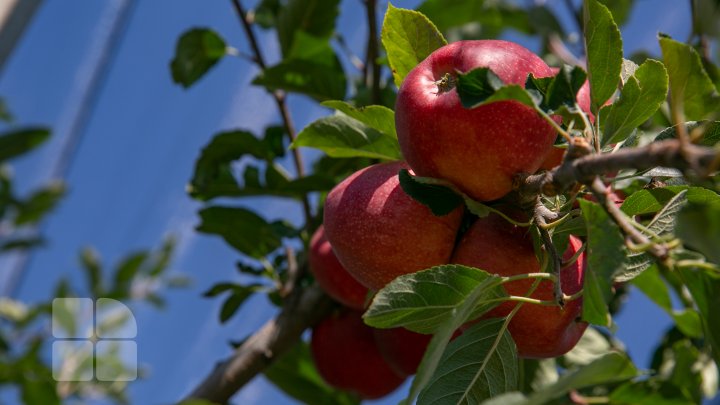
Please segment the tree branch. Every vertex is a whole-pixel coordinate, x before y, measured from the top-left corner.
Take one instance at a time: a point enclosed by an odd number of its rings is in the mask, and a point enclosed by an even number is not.
[[[677,138],[653,143],[642,147],[622,149],[614,153],[598,154],[593,154],[566,161],[554,169],[540,174],[519,176],[514,183],[515,189],[525,201],[533,200],[539,192],[552,197],[567,190],[577,183],[591,184],[595,176],[630,168],[640,170],[644,170],[659,166],[676,168],[682,171],[687,171],[697,164],[698,167],[709,167],[719,154],[716,149],[690,144],[683,148]],[[696,175],[705,175],[708,173],[696,173]]]
[[[286,301],[277,317],[269,321],[251,336],[238,348],[231,357],[217,364],[212,372],[192,392],[187,399],[195,398],[208,400],[218,403],[225,403],[239,390],[289,349],[300,339],[303,332],[325,317],[330,312],[334,305],[331,299],[316,285],[305,288],[296,288]]]
[[[231,0],[237,15],[241,22],[247,38],[254,55],[254,61],[260,69],[265,70],[267,66],[250,22],[247,17],[247,14],[239,0]],[[295,140],[297,133],[290,113],[286,101],[286,96],[284,92],[278,91],[272,91],[271,94],[277,106],[282,118],[284,128],[291,142]],[[298,148],[292,149],[293,159],[298,177],[305,177],[305,170],[302,156]],[[313,218],[310,204],[307,195],[303,195],[302,201],[306,223],[311,223]]]
[[[380,80],[381,66],[376,62],[379,55],[379,49],[377,33],[377,16],[376,14],[377,0],[364,0],[368,23],[368,39],[365,70],[366,83],[370,89],[371,95],[371,100],[373,104],[381,104],[380,89]]]

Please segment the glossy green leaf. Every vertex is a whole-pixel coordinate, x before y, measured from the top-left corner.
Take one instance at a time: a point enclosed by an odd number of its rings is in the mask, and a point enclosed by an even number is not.
[[[665,187],[640,190],[632,194],[624,200],[621,209],[629,216],[641,215],[658,212],[676,195],[684,190],[687,190],[686,196],[688,203],[706,204],[714,208],[720,209],[720,196],[711,190],[700,187],[676,186],[669,186]]]
[[[339,0],[289,0],[281,9],[278,18],[277,29],[277,33],[283,55],[287,56],[294,45],[298,32],[302,31],[315,37],[329,39],[335,28],[335,21],[339,12]]]
[[[434,215],[439,216],[447,215],[458,207],[463,203],[463,198],[450,189],[441,185],[427,184],[417,181],[415,177],[410,175],[408,170],[402,169],[399,174],[399,180],[403,191],[415,200],[430,208]]]
[[[268,68],[263,71],[253,80],[253,84],[263,86],[272,91],[278,89],[307,95],[317,100],[343,99],[345,95],[346,87],[345,76],[341,69],[327,66],[304,60],[290,60]]]
[[[649,59],[638,67],[634,74],[625,83],[618,99],[611,105],[603,109],[603,138],[602,143],[606,145],[623,141],[639,126],[653,116],[657,110],[667,97],[668,85],[668,76],[663,64],[653,59]]]
[[[350,117],[355,119],[372,128],[392,137],[397,138],[395,126],[395,115],[393,110],[384,106],[376,105],[372,105],[361,107],[356,107],[346,102],[337,100],[332,100],[321,103],[322,105],[339,111]]]
[[[518,359],[515,344],[506,328],[502,329],[505,320],[501,318],[482,321],[466,330],[448,345],[441,359],[434,376],[418,397],[418,404],[446,404],[475,403],[518,388]]]
[[[213,67],[226,53],[226,45],[223,39],[216,33],[212,30],[204,28],[194,28],[184,33],[177,42],[174,59],[171,61],[170,68],[174,82],[179,84],[186,88],[192,85]]]
[[[401,159],[400,149],[397,139],[366,125],[359,121],[343,114],[325,117],[313,122],[301,131],[291,146],[295,148],[300,147],[312,147],[322,150],[330,156],[335,157],[367,157],[388,160],[396,160]]]
[[[585,273],[584,288],[583,312],[582,317],[584,321],[603,326],[609,326],[611,321],[607,306],[611,296],[611,281],[614,275],[622,271],[625,260],[625,254],[624,239],[618,227],[610,218],[601,206],[595,203],[581,199],[579,201],[583,216],[587,224],[587,245],[588,265]]]
[[[43,128],[24,128],[3,133],[0,137],[0,162],[22,155],[34,149],[45,142],[50,136],[50,130]]]
[[[415,332],[428,334],[436,332],[451,315],[475,292],[478,305],[471,308],[471,319],[475,318],[498,304],[507,294],[499,282],[499,278],[477,269],[460,265],[443,265],[415,273],[399,276],[377,293],[364,316],[365,321],[368,325],[379,328],[404,327]]]
[[[533,108],[541,102],[541,95],[533,90],[526,90],[520,86],[516,85],[505,85],[499,77],[488,68],[478,68],[466,73],[457,74],[457,92],[462,104],[466,108],[473,108],[496,101],[509,100],[514,100]]]
[[[587,56],[588,74],[591,90],[591,110],[596,115],[600,108],[613,94],[616,90],[619,82],[623,56],[622,41],[619,30],[613,19],[612,15],[608,8],[596,0],[586,0],[584,4],[583,14],[585,30],[584,34]]]
[[[268,368],[264,372],[265,377],[272,383],[286,394],[302,403],[322,405],[356,405],[360,403],[359,399],[346,392],[330,387],[321,377],[315,367],[308,344],[300,341],[286,353],[282,355]]]
[[[196,227],[199,232],[214,234],[222,237],[226,242],[245,255],[256,258],[261,258],[280,247],[281,239],[273,226],[255,213],[246,209],[240,208],[217,206],[213,206],[202,209],[199,213],[202,222]]]
[[[543,98],[541,105],[543,109],[554,111],[564,105],[572,108],[576,103],[576,94],[582,86],[586,79],[587,75],[583,69],[577,66],[573,67],[564,65],[554,77],[539,78],[529,75],[526,83],[525,88],[529,90],[533,89],[539,91]]]
[[[659,40],[665,65],[667,68],[670,82],[671,106],[684,112],[685,119],[689,121],[701,120],[716,112],[720,109],[720,95],[703,67],[698,53],[690,46],[661,35]]]
[[[389,64],[391,68],[396,86],[399,88],[408,73],[435,50],[447,44],[447,42],[440,32],[430,20],[422,14],[416,11],[398,8],[389,3],[381,31],[381,41],[386,51]]]

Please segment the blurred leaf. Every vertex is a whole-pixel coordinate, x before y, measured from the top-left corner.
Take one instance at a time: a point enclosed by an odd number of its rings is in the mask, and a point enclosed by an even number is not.
[[[40,379],[36,376],[29,376],[28,378],[23,380],[21,384],[21,397],[24,404],[41,404],[46,405],[61,404],[61,401],[56,391],[55,383],[51,378],[44,379]]]
[[[518,359],[515,344],[506,328],[502,329],[505,318],[486,320],[474,325],[465,331],[447,346],[433,377],[418,398],[418,404],[453,404],[477,402],[518,388]]]
[[[408,170],[402,169],[399,174],[399,180],[403,191],[415,200],[430,208],[433,214],[437,216],[443,216],[449,214],[463,203],[463,198],[450,189],[440,185],[428,184],[424,184],[415,180],[415,177],[410,175]]]
[[[408,73],[435,50],[447,44],[447,42],[432,22],[422,14],[416,11],[398,8],[389,3],[383,23],[381,34],[382,43],[386,51],[389,64],[391,68],[396,86],[399,88]]]
[[[701,203],[697,202],[689,202],[679,214],[676,234],[682,239],[685,244],[702,253],[711,261],[717,264],[720,264],[720,227],[720,196],[716,194],[713,201]]]
[[[698,338],[702,336],[702,327],[698,313],[692,309],[687,309],[675,310],[673,307],[669,289],[660,276],[657,266],[651,266],[632,280],[632,283],[642,292],[656,304],[672,317],[675,322],[677,327],[686,335],[691,337]]]
[[[697,144],[705,146],[713,146],[720,142],[720,121],[690,121],[685,123],[686,129],[688,134],[692,133],[693,131],[697,129],[702,131],[702,137],[698,140]],[[668,139],[675,139],[678,137],[677,132],[677,127],[673,126],[665,129],[656,136],[655,141],[658,141]]]
[[[339,12],[339,0],[289,0],[280,10],[277,23],[277,34],[281,47],[282,54],[287,56],[294,45],[297,32],[301,31],[319,38],[329,38],[335,28],[335,21]]]
[[[659,40],[665,65],[667,68],[670,82],[671,104],[672,108],[684,112],[685,119],[689,121],[701,120],[716,112],[720,109],[720,95],[703,67],[699,56],[695,50],[690,46],[662,35]]]
[[[458,308],[473,294],[476,305],[472,306],[469,319],[475,319],[498,304],[500,298],[506,297],[507,293],[499,283],[500,279],[481,270],[461,265],[443,265],[415,273],[403,275],[394,280],[377,293],[364,316],[365,324],[379,328],[404,327],[415,332],[428,334],[437,332],[447,319],[457,312]]]
[[[254,10],[253,13],[255,23],[266,29],[273,28],[277,23],[278,18],[282,5],[280,0],[261,0]]]
[[[624,384],[613,390],[610,396],[611,403],[619,405],[693,405],[697,403],[684,397],[679,390],[672,390],[675,392],[669,392],[667,385],[651,379],[643,381],[632,381]]]
[[[399,146],[397,139],[374,129],[357,120],[342,114],[338,114],[319,119],[309,125],[302,130],[292,144],[291,148],[304,147],[312,147],[322,150],[330,156],[335,157],[367,157],[388,160],[397,160],[401,158]]]
[[[66,190],[64,184],[60,182],[53,182],[34,192],[28,199],[17,204],[17,215],[14,220],[16,226],[19,226],[38,222],[55,207],[64,195]]]
[[[242,253],[254,258],[261,258],[280,247],[281,241],[280,236],[276,234],[274,227],[255,213],[246,209],[220,206],[211,206],[200,210],[201,223],[196,229],[200,232],[219,235],[229,244]]]
[[[668,186],[666,187],[640,190],[632,194],[624,200],[621,209],[629,216],[642,215],[657,212],[671,200],[676,195],[684,190],[687,190],[686,198],[689,203],[702,204],[706,204],[714,208],[720,209],[720,196],[716,193],[710,190],[700,187],[676,186]]]
[[[257,284],[243,285],[235,284],[231,290],[233,292],[225,299],[220,312],[220,322],[224,323],[232,317],[239,309],[244,302],[253,294],[263,287]]]
[[[632,362],[626,355],[614,352],[610,352],[599,358],[584,366],[569,371],[562,375],[556,383],[547,386],[541,390],[531,394],[527,401],[520,403],[527,404],[542,404],[564,395],[573,390],[600,384],[604,384],[628,380],[638,375],[638,371]]]
[[[0,121],[2,121],[6,123],[11,123],[13,120],[13,116],[7,106],[7,104],[4,99],[0,98]]]
[[[613,350],[613,347],[605,336],[593,327],[588,327],[580,340],[571,351],[562,356],[562,363],[565,368],[570,368],[576,366],[583,366],[589,364]]]
[[[582,86],[586,79],[586,73],[582,68],[575,66],[564,65],[554,77],[539,78],[529,75],[525,86],[527,90],[538,90],[543,97],[541,105],[542,108],[553,111],[564,105],[570,107],[574,107],[576,100],[576,94]]]
[[[488,68],[481,67],[471,70],[470,72],[457,74],[457,92],[462,104],[466,108],[474,108],[497,101],[508,100],[514,100],[534,109],[541,101],[541,97],[535,90],[527,90],[517,85],[505,85],[501,79],[493,72]]]
[[[700,313],[706,341],[712,349],[714,359],[717,365],[720,366],[720,314],[716,308],[720,308],[720,276],[716,272],[712,272],[685,267],[680,270],[681,278],[687,288],[690,292]]]
[[[85,272],[86,278],[87,278],[88,288],[92,293],[94,297],[99,297],[103,295],[102,276],[102,271],[99,257],[96,251],[92,248],[86,247],[81,250],[80,255],[80,262]]]
[[[612,12],[613,18],[617,25],[621,26],[626,23],[633,8],[634,0],[598,0]]]
[[[291,397],[303,403],[318,405],[358,405],[360,401],[347,393],[329,386],[318,373],[315,367],[308,344],[300,341],[264,371],[265,377],[277,387]]]
[[[604,326],[609,326],[611,321],[607,306],[611,297],[611,281],[614,275],[622,271],[624,267],[625,257],[624,239],[618,227],[610,218],[601,206],[580,198],[579,203],[588,228],[587,235],[587,249],[588,264],[585,272],[583,310],[582,319],[593,324]]]
[[[26,128],[6,132],[0,135],[0,162],[22,155],[34,149],[46,141],[50,136],[50,130],[43,128]]]
[[[604,122],[602,144],[606,145],[620,142],[624,140],[639,126],[653,116],[657,110],[667,97],[668,85],[668,76],[663,64],[649,58],[641,65],[637,69],[624,85],[619,98],[612,104],[603,109]]]
[[[717,23],[720,19],[720,2],[717,0],[694,0],[693,3],[694,10],[692,23],[693,33],[701,35],[708,35],[717,37],[720,33],[720,28]]]
[[[584,22],[584,33],[587,57],[588,74],[591,90],[591,110],[596,116],[601,107],[615,92],[619,82],[623,56],[622,41],[619,30],[613,19],[612,15],[608,8],[596,0],[586,0],[584,4],[583,14]]]
[[[0,297],[0,317],[14,322],[18,322],[24,319],[28,314],[29,309],[28,309],[27,305],[20,301],[9,298],[4,297]]]
[[[418,7],[418,11],[428,17],[437,27],[440,31],[445,32],[452,28],[459,27],[472,23],[479,25],[485,38],[495,37],[504,30],[511,28],[525,34],[534,34],[539,27],[545,27],[549,21],[545,20],[539,24],[534,24],[533,18],[539,19],[545,16],[539,15],[537,8],[532,8],[527,11],[508,2],[487,2],[479,0],[472,1],[458,0],[426,0]]]
[[[397,138],[395,126],[395,116],[393,110],[383,106],[375,105],[371,105],[363,107],[355,107],[343,101],[332,100],[321,103],[324,106],[335,109],[350,117],[355,119],[372,128],[392,137]]]
[[[182,34],[176,46],[175,56],[170,65],[172,75],[174,82],[179,84],[186,88],[192,85],[217,63],[226,54],[226,45],[223,39],[216,33],[210,29],[202,28],[194,28]]]
[[[45,243],[45,239],[38,237],[18,237],[12,239],[0,241],[0,252],[6,252],[12,250],[19,249],[29,249],[44,245]]]
[[[559,377],[557,362],[554,358],[542,359],[524,359],[520,358],[520,376],[522,380],[519,385],[520,391],[527,392],[536,391],[546,386],[555,382]]]
[[[115,285],[114,290],[117,292],[127,293],[131,282],[138,273],[149,256],[148,252],[141,252],[132,254],[124,258],[119,264],[115,273],[114,281]]]

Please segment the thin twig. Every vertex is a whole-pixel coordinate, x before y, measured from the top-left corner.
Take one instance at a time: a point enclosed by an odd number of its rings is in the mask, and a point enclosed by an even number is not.
[[[250,22],[248,21],[246,12],[239,0],[232,0],[232,3],[245,32],[246,36],[255,56],[254,61],[260,69],[265,70],[267,66]],[[287,105],[285,93],[278,91],[272,91],[271,94],[275,101],[282,118],[284,128],[291,142],[294,141],[297,133]],[[298,177],[305,177],[305,171],[302,156],[299,150],[296,148],[292,150],[294,163]],[[304,194],[302,201],[306,223],[312,222],[312,212],[308,197]]]
[[[564,294],[562,289],[561,274],[561,258],[556,250],[551,237],[548,231],[545,227],[547,223],[543,212],[548,209],[542,204],[541,198],[538,194],[534,211],[534,219],[538,225],[538,229],[540,233],[545,251],[549,254],[552,272],[556,277],[556,280],[554,284],[554,296],[557,303],[560,307],[564,307]]]
[[[368,25],[368,40],[365,67],[366,71],[366,84],[370,87],[371,95],[371,100],[373,104],[381,104],[380,87],[380,80],[381,66],[376,62],[379,55],[379,48],[377,32],[377,17],[376,12],[377,4],[377,0],[364,0],[367,15]]]

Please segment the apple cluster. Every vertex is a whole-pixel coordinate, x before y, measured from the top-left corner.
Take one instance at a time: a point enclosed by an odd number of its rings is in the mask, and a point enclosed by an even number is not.
[[[309,254],[310,267],[319,285],[345,308],[315,326],[312,334],[311,348],[319,372],[330,385],[357,393],[364,398],[378,398],[394,390],[409,375],[415,373],[431,337],[401,329],[374,329],[364,324],[361,315],[371,295],[399,276],[450,263],[472,266],[500,276],[510,276],[541,271],[528,228],[515,225],[498,214],[473,219],[468,228],[468,215],[461,206],[440,217],[403,191],[398,174],[403,168],[416,175],[444,179],[472,198],[491,204],[511,218],[526,214],[500,200],[512,190],[512,178],[518,173],[534,173],[558,160],[558,151],[552,151],[557,132],[531,108],[513,100],[498,101],[470,109],[463,108],[455,87],[455,74],[481,67],[489,68],[505,83],[523,86],[529,74],[547,78],[555,73],[541,58],[516,43],[496,40],[457,41],[436,50],[408,74],[399,90],[396,105],[396,128],[404,162],[381,163],[359,170],[337,185],[326,197],[323,224],[312,237]],[[522,305],[507,326],[521,357],[542,358],[559,356],[570,350],[582,336],[587,324],[580,321],[582,299],[575,299],[562,306]],[[571,235],[560,276],[563,293],[570,296],[582,289],[585,260],[581,241]],[[525,279],[504,283],[505,290],[512,296],[527,296],[533,280]],[[530,297],[539,300],[554,300],[554,284],[547,280],[540,283]],[[517,303],[507,301],[482,316],[486,318],[506,317]]]

